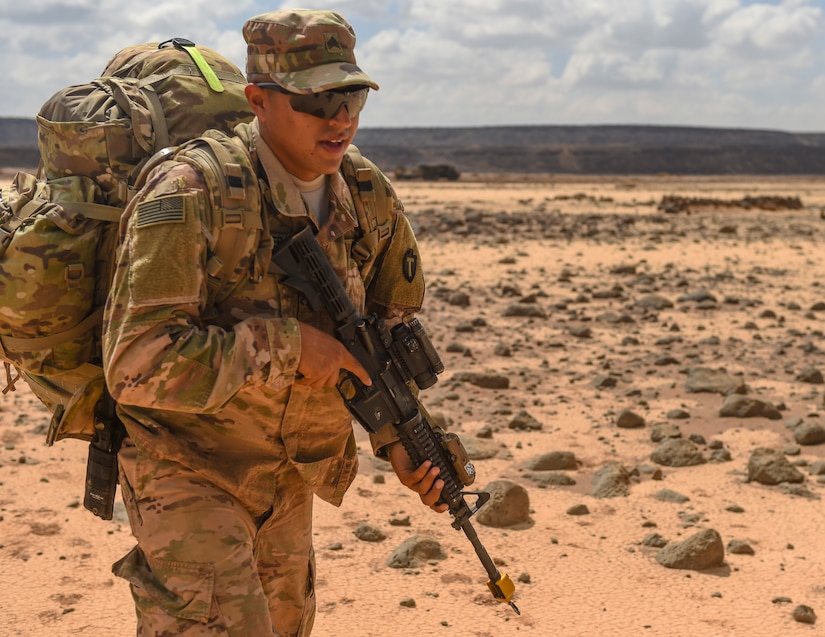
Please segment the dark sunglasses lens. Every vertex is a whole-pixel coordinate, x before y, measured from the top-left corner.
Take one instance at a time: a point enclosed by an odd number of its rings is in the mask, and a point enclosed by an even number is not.
[[[310,94],[293,95],[290,99],[290,104],[294,110],[324,119],[331,119],[338,113],[342,106],[346,106],[349,116],[354,117],[360,113],[364,106],[370,89],[365,88],[354,91],[326,91]]]

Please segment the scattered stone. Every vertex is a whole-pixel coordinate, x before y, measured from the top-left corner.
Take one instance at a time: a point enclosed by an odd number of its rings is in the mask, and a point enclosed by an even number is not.
[[[471,300],[470,295],[465,292],[461,291],[458,291],[451,293],[447,300],[449,305],[464,307],[469,307]]]
[[[812,366],[807,366],[800,370],[796,377],[796,381],[812,384],[821,384],[825,383],[822,372]]]
[[[592,331],[589,327],[583,326],[571,326],[568,331],[573,337],[584,339],[588,339],[592,337]]]
[[[666,413],[666,418],[670,420],[681,420],[690,418],[690,413],[683,409],[678,408],[670,410]]]
[[[573,452],[565,451],[553,451],[531,458],[525,462],[524,467],[529,470],[540,471],[573,470],[578,469],[579,463]]]
[[[809,474],[817,476],[825,476],[825,460],[819,460],[811,464],[809,468]]]
[[[411,608],[415,608],[416,607],[416,603],[414,599],[412,598],[404,598],[399,603],[401,607]]]
[[[617,384],[617,380],[615,377],[608,375],[598,375],[592,382],[592,384],[595,388],[602,389],[615,387]]]
[[[651,533],[646,536],[642,541],[642,545],[651,547],[656,548],[662,548],[668,544],[668,540],[667,540],[662,536],[658,533]]]
[[[698,448],[693,442],[683,439],[669,438],[662,442],[652,453],[650,457],[652,461],[663,466],[678,467],[692,466],[706,463],[706,459]]]
[[[589,515],[590,513],[588,507],[584,504],[578,504],[572,506],[568,508],[566,512],[568,515],[575,516]]]
[[[496,457],[502,449],[502,446],[490,439],[484,439],[477,437],[469,437],[462,436],[461,440],[467,454],[471,460],[481,460],[490,459]]]
[[[522,486],[507,480],[497,480],[488,484],[483,490],[490,494],[490,499],[479,511],[476,515],[478,522],[483,525],[498,528],[508,527],[525,522],[529,520],[529,496],[527,490]]]
[[[718,393],[723,395],[738,394],[746,394],[746,388],[743,380],[729,375],[724,369],[712,369],[705,367],[694,367],[688,370],[688,375],[686,383],[686,391],[690,393]]]
[[[505,389],[509,388],[509,377],[491,372],[459,372],[453,375],[453,380],[470,383],[475,386],[486,389]]]
[[[512,357],[512,351],[509,345],[502,343],[498,343],[493,350],[493,355],[501,357]]]
[[[670,542],[656,554],[656,559],[659,563],[667,568],[692,570],[699,571],[723,565],[725,552],[721,536],[713,528],[701,531],[681,542]]]
[[[723,449],[716,449],[712,450],[709,456],[709,462],[714,463],[719,463],[732,461],[732,457],[730,451],[726,449],[722,448]]]
[[[665,297],[657,294],[649,294],[643,297],[642,297],[635,302],[635,305],[642,308],[656,310],[662,310],[674,307],[674,303]]]
[[[725,510],[729,512],[736,513],[744,513],[745,509],[739,505],[737,504],[731,504],[726,507]]]
[[[399,517],[393,517],[389,519],[389,524],[392,526],[407,527],[411,527],[411,521],[409,516],[404,516],[403,518]]]
[[[408,538],[392,552],[387,561],[387,566],[391,568],[416,568],[432,560],[443,560],[447,558],[440,545],[436,540],[428,538],[423,538],[417,535]]]
[[[719,413],[720,417],[752,418],[750,417],[763,417],[773,420],[777,420],[781,419],[781,415],[773,404],[754,398],[738,394],[733,394],[726,397]]]
[[[388,537],[381,530],[368,524],[362,522],[353,532],[356,537],[360,540],[368,542],[380,542],[386,539]]]
[[[783,482],[798,483],[804,481],[804,475],[793,466],[781,452],[767,448],[757,448],[752,452],[748,462],[748,481],[754,481],[766,485],[777,485]]]
[[[646,425],[645,418],[628,409],[623,409],[617,414],[616,421],[617,427],[629,429],[638,428],[642,428]]]
[[[525,410],[520,410],[508,424],[508,428],[511,429],[525,431],[540,431],[543,424]]]
[[[676,425],[671,423],[664,423],[655,425],[651,429],[650,440],[657,443],[669,438],[680,438],[682,435],[680,428]]]
[[[818,423],[810,422],[803,422],[793,430],[794,440],[801,445],[816,445],[825,443],[825,428]]]
[[[547,313],[541,306],[536,303],[528,303],[516,302],[507,305],[503,312],[503,316],[508,317],[522,317],[543,318],[547,318]]]
[[[594,474],[591,489],[591,495],[597,498],[607,498],[629,496],[630,474],[622,464],[618,462],[608,462]]]
[[[681,504],[690,500],[689,497],[669,489],[661,489],[652,496],[659,501],[677,503]]]
[[[531,480],[538,486],[544,488],[548,486],[573,486],[577,483],[570,475],[562,471],[536,471],[532,472],[528,471],[523,474],[524,478]]]
[[[798,605],[793,612],[793,619],[798,622],[812,625],[816,623],[817,616],[813,609],[806,605]]]
[[[749,543],[743,540],[733,539],[729,541],[726,551],[730,554],[734,554],[755,555],[755,552]]]

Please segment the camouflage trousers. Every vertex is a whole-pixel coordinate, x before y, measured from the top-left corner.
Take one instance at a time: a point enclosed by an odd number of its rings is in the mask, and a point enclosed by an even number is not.
[[[312,493],[290,466],[290,489],[281,489],[270,513],[255,520],[233,496],[175,462],[147,458],[129,444],[119,454],[121,491],[137,546],[113,566],[113,573],[129,582],[136,609],[138,637],[262,637],[276,635],[283,637],[306,637],[311,633],[315,612],[314,579],[315,564],[312,543]]]

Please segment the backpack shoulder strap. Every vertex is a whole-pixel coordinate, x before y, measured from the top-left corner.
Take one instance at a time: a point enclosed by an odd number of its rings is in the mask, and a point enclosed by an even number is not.
[[[388,194],[388,183],[381,172],[375,164],[363,156],[355,145],[350,145],[342,163],[342,172],[352,195],[362,236],[353,243],[352,253],[367,287],[372,277],[372,267],[383,249],[391,233],[394,201]]]
[[[201,137],[182,145],[174,154],[176,159],[193,164],[204,178],[211,207],[211,217],[205,230],[208,242],[207,285],[210,301],[214,303],[224,301],[247,277],[258,281],[266,270],[272,245],[262,238],[268,237],[262,212],[260,188],[249,151],[240,140],[212,129]]]

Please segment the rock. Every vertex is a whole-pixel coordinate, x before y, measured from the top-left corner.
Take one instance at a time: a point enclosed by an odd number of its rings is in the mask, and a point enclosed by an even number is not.
[[[825,443],[825,427],[817,423],[807,422],[803,422],[802,424],[793,429],[794,440],[801,445],[815,445]]]
[[[793,466],[781,452],[767,448],[757,448],[751,454],[747,465],[748,479],[765,485],[777,485],[783,482],[800,483],[804,481],[804,475]]]
[[[651,547],[656,548],[662,548],[668,544],[668,541],[662,536],[658,533],[651,533],[646,536],[642,541],[642,545]]]
[[[566,514],[574,516],[589,515],[590,513],[588,508],[585,504],[579,504],[571,506],[567,509]]]
[[[653,496],[656,499],[660,501],[676,503],[684,503],[690,500],[690,498],[673,490],[667,489],[662,489],[656,492]]]
[[[414,608],[416,607],[416,603],[414,599],[412,598],[404,598],[398,603],[402,607],[410,608]]]
[[[538,431],[542,429],[542,423],[540,422],[525,410],[520,410],[508,424],[508,428],[511,429],[525,431]]]
[[[471,300],[469,295],[465,292],[460,291],[456,291],[449,296],[447,301],[449,305],[464,307],[469,307]]]
[[[523,317],[544,318],[548,317],[546,311],[539,305],[535,303],[528,303],[516,302],[507,305],[503,312],[503,316],[508,317]]]
[[[727,550],[728,554],[735,554],[754,555],[755,553],[754,549],[752,548],[750,544],[742,540],[733,539],[728,543]]]
[[[668,438],[679,438],[682,436],[680,428],[676,425],[671,423],[663,423],[655,425],[651,428],[650,439],[653,442],[660,442]]]
[[[617,383],[617,379],[614,377],[609,375],[599,374],[592,382],[593,386],[600,389],[616,387]]]
[[[523,477],[532,481],[541,487],[554,486],[573,486],[577,483],[572,477],[562,471],[528,471],[523,474]]]
[[[479,437],[466,437],[462,436],[461,441],[470,460],[483,460],[496,457],[502,449],[501,445],[489,439],[483,439]]]
[[[812,463],[809,468],[809,473],[812,475],[821,476],[825,476],[825,460],[820,460]]]
[[[657,294],[649,294],[635,301],[635,305],[642,308],[656,310],[662,310],[674,307],[674,303],[665,297]]]
[[[630,429],[633,428],[642,428],[646,425],[645,418],[628,409],[623,409],[617,414],[616,421],[617,427]]]
[[[763,417],[773,420],[777,420],[781,419],[781,415],[777,409],[770,403],[746,396],[737,394],[733,394],[726,397],[720,410],[719,415],[722,417],[735,417],[740,418]]]
[[[434,560],[443,560],[447,558],[440,545],[436,540],[428,538],[423,538],[416,535],[407,539],[392,552],[386,563],[391,568],[416,568],[429,561]]]
[[[356,537],[360,540],[368,542],[380,542],[386,539],[388,537],[381,530],[365,523],[361,523],[353,532]]]
[[[565,451],[552,451],[532,458],[526,461],[524,465],[525,469],[536,471],[575,470],[579,467],[579,462],[573,452]]]
[[[682,420],[690,418],[690,413],[683,409],[678,408],[670,410],[666,413],[666,418],[670,420]]]
[[[583,326],[571,326],[568,331],[573,337],[584,339],[588,339],[592,337],[592,331],[589,327]]]
[[[652,453],[650,457],[653,462],[664,466],[677,467],[692,466],[706,463],[706,459],[696,445],[691,441],[679,438],[669,438],[661,443]]]
[[[798,605],[794,610],[792,615],[794,620],[800,623],[811,624],[811,625],[815,624],[817,618],[816,614],[812,608],[806,605]]]
[[[812,366],[806,366],[800,370],[796,377],[796,381],[814,384],[821,384],[825,383],[822,372]]]
[[[705,367],[694,367],[688,370],[688,375],[686,383],[686,391],[690,393],[718,393],[723,395],[738,394],[746,394],[746,388],[743,380],[729,375],[724,369],[712,369]]]
[[[629,496],[630,474],[622,464],[618,462],[609,462],[597,471],[594,475],[591,488],[591,495],[597,498],[607,498]]]
[[[475,386],[486,389],[505,389],[509,388],[509,377],[498,374],[485,372],[459,372],[453,375],[453,380],[470,383]]]
[[[490,500],[476,513],[476,518],[480,524],[497,528],[503,528],[529,521],[529,496],[527,490],[522,486],[507,480],[495,480],[482,489],[490,494]]]
[[[723,565],[725,552],[723,542],[718,532],[711,528],[701,531],[681,542],[670,542],[656,554],[656,561],[667,568],[692,570],[699,571]]]

